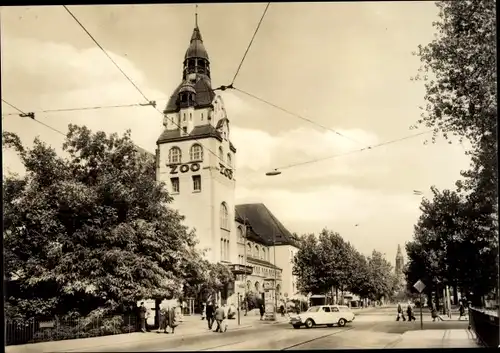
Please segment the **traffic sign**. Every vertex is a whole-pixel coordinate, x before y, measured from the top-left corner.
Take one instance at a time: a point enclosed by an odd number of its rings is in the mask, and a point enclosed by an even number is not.
[[[413,287],[420,293],[425,289],[426,285],[420,280],[418,280],[414,285]]]
[[[288,297],[288,293],[286,291],[284,294],[285,299],[286,298]]]

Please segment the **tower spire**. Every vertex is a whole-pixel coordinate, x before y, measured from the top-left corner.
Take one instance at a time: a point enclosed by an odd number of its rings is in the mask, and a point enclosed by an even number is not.
[[[195,7],[195,28],[198,28],[198,4],[196,4]]]

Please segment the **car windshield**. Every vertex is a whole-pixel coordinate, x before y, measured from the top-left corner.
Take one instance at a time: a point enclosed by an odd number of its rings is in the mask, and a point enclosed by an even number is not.
[[[318,312],[320,308],[319,306],[314,306],[310,308],[306,311],[309,312]]]

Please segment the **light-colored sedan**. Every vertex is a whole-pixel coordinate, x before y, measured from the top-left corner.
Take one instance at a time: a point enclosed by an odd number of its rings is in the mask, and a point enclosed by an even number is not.
[[[337,325],[341,327],[345,326],[347,322],[351,322],[355,319],[355,315],[349,307],[341,305],[321,305],[310,307],[307,311],[296,316],[291,317],[290,324],[297,329],[303,326],[310,328],[317,325],[326,325],[330,327]]]

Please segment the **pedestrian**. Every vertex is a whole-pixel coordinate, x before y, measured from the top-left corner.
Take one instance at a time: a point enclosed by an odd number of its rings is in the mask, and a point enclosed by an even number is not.
[[[171,329],[171,333],[174,334],[175,330],[175,328],[179,325],[182,314],[182,306],[180,305],[174,305],[170,308],[169,313],[169,325]]]
[[[260,315],[260,320],[263,320],[264,315],[265,311],[264,305],[262,304],[260,304],[260,309],[259,307]]]
[[[147,309],[144,304],[144,302],[142,302],[140,303],[139,312],[139,316],[140,326],[141,332],[145,333],[146,331],[146,326],[147,316],[146,318],[147,313]]]
[[[281,316],[284,317],[285,315],[285,309],[283,304],[281,304],[280,308]]]
[[[405,318],[403,310],[400,302],[399,301],[397,308],[397,317],[396,321],[399,321],[401,317],[404,320],[402,321],[406,321],[406,318]]]
[[[215,318],[214,319],[215,309],[213,303],[210,301],[209,301],[206,307],[206,316],[209,330],[212,330],[213,325]]]
[[[431,309],[431,316],[433,320],[433,322],[435,322],[437,318],[439,321],[443,321],[442,317],[439,314],[434,303],[433,302]]]
[[[201,320],[204,320],[206,317],[206,303],[203,303],[202,306],[201,316]]]
[[[414,321],[416,321],[416,319],[413,313],[413,308],[411,304],[412,303],[409,303],[407,309],[407,314],[409,322]]]
[[[462,317],[465,317],[466,319],[465,312],[465,307],[462,301],[460,302],[459,311],[459,319],[457,320],[461,320]]]
[[[217,326],[215,332],[223,333],[222,326],[222,322],[224,321],[225,317],[225,312],[224,307],[220,306],[222,307],[217,307],[215,311],[215,319]]]

